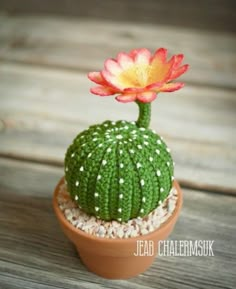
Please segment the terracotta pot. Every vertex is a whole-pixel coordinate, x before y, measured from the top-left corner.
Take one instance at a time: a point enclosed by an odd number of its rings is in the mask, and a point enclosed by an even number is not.
[[[59,186],[62,184],[63,180],[62,178],[55,189],[53,201],[53,205],[55,212],[63,231],[68,238],[73,242],[76,247],[81,259],[87,268],[94,273],[105,278],[114,279],[125,279],[133,277],[145,271],[153,262],[157,253],[158,245],[158,241],[166,239],[172,231],[179,215],[181,208],[183,199],[181,190],[177,182],[175,180],[174,185],[178,192],[178,198],[175,210],[169,219],[154,231],[148,234],[137,237],[122,239],[110,239],[93,236],[75,227],[67,221],[63,213],[58,206],[57,195],[59,191]],[[154,246],[154,253],[150,256],[135,256],[137,249],[137,243],[141,243],[145,246],[148,246],[151,242]]]

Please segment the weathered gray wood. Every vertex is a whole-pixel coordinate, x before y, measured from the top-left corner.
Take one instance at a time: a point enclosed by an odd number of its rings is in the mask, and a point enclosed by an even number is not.
[[[180,289],[199,288],[234,288],[236,280],[235,269],[235,223],[233,217],[236,213],[236,198],[222,194],[217,195],[209,193],[184,190],[184,206],[179,220],[170,238],[174,240],[215,240],[213,247],[215,257],[158,257],[152,267],[145,273],[136,278],[125,281],[111,281],[100,278],[88,272],[81,263],[74,248],[64,236],[60,229],[52,210],[52,193],[55,185],[63,173],[61,169],[43,165],[38,165],[22,162],[0,159],[0,218],[1,222],[0,231],[0,285],[2,289],[31,288],[43,289],[50,288],[78,288],[82,289],[117,288],[143,289],[156,288]]]
[[[86,20],[77,19],[73,20],[48,17],[24,16],[10,17],[2,15],[0,18],[0,59],[43,66],[53,66],[58,68],[88,71],[102,68],[104,60],[109,57],[115,57],[118,52],[125,51],[138,47],[147,47],[153,50],[159,47],[168,47],[171,53],[184,53],[186,56],[185,62],[190,64],[191,69],[182,79],[193,83],[223,87],[235,88],[236,64],[235,56],[236,52],[236,38],[234,34],[209,32],[194,30],[187,28],[177,28],[165,26],[156,26],[145,24],[133,24]]]
[[[115,120],[120,119],[135,120],[137,116],[137,109],[135,104],[121,104],[116,102],[113,97],[102,98],[89,94],[88,90],[91,85],[84,74],[28,67],[20,65],[2,65],[0,67],[0,77],[1,81],[0,88],[1,101],[0,112],[1,119],[0,142],[0,154],[5,155],[30,159],[41,162],[50,162],[62,166],[65,150],[75,136],[92,124],[101,122],[107,119]],[[235,112],[236,106],[235,92],[209,88],[187,86],[180,91],[170,94],[160,94],[159,98],[153,103],[152,127],[165,138],[173,153],[176,164],[176,175],[186,186],[209,189],[215,191],[224,191],[235,192],[236,158]]]
[[[212,1],[202,0],[182,0],[181,3],[174,0],[170,1],[160,0],[157,1],[153,0],[140,1],[130,0],[114,0],[95,2],[92,0],[81,1],[77,0],[57,0],[45,1],[21,0],[20,2],[16,0],[1,0],[0,4],[0,8],[12,13],[50,13],[71,16],[88,17],[124,21],[132,21],[144,23],[155,23],[156,25],[165,24],[173,26],[194,27],[203,29],[235,31],[236,24],[234,15],[235,5],[235,0],[216,0]]]

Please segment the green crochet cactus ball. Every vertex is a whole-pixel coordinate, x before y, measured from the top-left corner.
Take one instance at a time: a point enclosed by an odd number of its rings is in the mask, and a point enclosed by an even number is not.
[[[104,123],[92,126],[78,135],[68,149],[65,158],[65,177],[68,189],[72,198],[76,201],[82,210],[89,214],[105,220],[127,221],[138,216],[143,217],[149,213],[158,206],[159,201],[163,201],[168,195],[172,187],[173,179],[173,162],[168,148],[161,137],[151,130],[142,126],[138,126],[136,122],[120,121],[115,122],[109,121],[105,121]]]

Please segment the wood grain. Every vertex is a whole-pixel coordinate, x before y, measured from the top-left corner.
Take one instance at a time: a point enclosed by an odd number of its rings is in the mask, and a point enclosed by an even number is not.
[[[0,60],[5,60],[42,66],[52,66],[56,68],[84,71],[97,70],[103,66],[104,59],[111,57],[115,57],[118,52],[125,51],[138,47],[147,47],[154,50],[158,47],[165,47],[169,48],[171,54],[180,52],[186,55],[185,61],[190,64],[191,68],[189,72],[182,79],[190,83],[227,88],[236,88],[235,82],[236,70],[236,38],[234,34],[226,33],[220,33],[194,30],[189,28],[178,28],[166,26],[155,26],[148,24],[130,24],[122,22],[86,20],[80,19],[76,20],[55,18],[42,16],[20,16],[10,17],[3,14],[0,18]]]
[[[234,288],[236,277],[234,268],[235,262],[235,224],[234,219],[228,217],[236,215],[236,198],[231,196],[210,194],[198,191],[184,190],[184,205],[181,216],[170,238],[174,240],[215,240],[213,247],[215,257],[158,257],[152,267],[146,272],[138,277],[125,281],[111,281],[100,278],[88,272],[81,263],[74,248],[62,233],[52,209],[52,195],[54,187],[63,173],[61,169],[43,165],[0,159],[0,220],[1,224],[0,231],[0,285],[1,289],[12,288],[46,288],[92,288],[124,288],[134,289],[165,288],[172,289],[181,288],[185,289],[194,288]]]
[[[0,87],[1,102],[0,113],[1,124],[0,137],[0,153],[5,156],[11,156],[43,162],[48,162],[62,165],[66,149],[76,135],[93,123],[99,123],[107,119],[115,120],[120,119],[136,120],[137,116],[137,109],[135,104],[121,104],[116,102],[113,97],[102,99],[88,93],[90,84],[85,75],[79,73],[69,72],[18,65],[2,65],[0,67],[0,77],[2,81]],[[172,150],[176,165],[176,176],[185,184],[213,190],[235,192],[236,156],[235,150],[236,144],[235,126],[236,120],[235,110],[236,106],[235,92],[209,88],[188,86],[181,91],[171,94],[162,94],[153,105],[152,127],[156,129],[165,139]]]
[[[143,23],[149,23],[157,25],[164,24],[171,25],[174,27],[190,27],[219,31],[235,31],[236,24],[234,15],[235,5],[235,0],[216,0],[212,1],[200,0],[182,0],[180,5],[179,1],[151,0],[142,1],[128,0],[111,0],[107,1],[81,0],[52,0],[48,1],[24,0],[19,1],[15,0],[1,0],[0,5],[0,9],[4,10],[11,14],[20,13],[30,13],[53,14],[66,16],[85,17],[90,17],[94,19],[107,19],[121,22],[125,21]]]

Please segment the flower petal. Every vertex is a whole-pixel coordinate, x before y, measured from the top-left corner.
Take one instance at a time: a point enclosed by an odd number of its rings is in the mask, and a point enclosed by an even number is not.
[[[107,96],[112,95],[118,92],[114,91],[114,89],[108,87],[102,86],[97,86],[90,89],[90,91],[91,93],[102,96]]]
[[[126,93],[128,94],[122,94],[117,96],[116,99],[117,100],[121,102],[125,102],[123,103],[134,101],[136,100],[136,94],[132,93],[134,94],[130,94]]]
[[[104,67],[105,65],[105,69],[113,75],[117,75],[121,73],[123,71],[119,64],[113,59],[107,59],[105,62]]]
[[[177,54],[179,55],[175,55],[175,62],[173,66],[174,69],[177,69],[180,65],[184,57],[184,55],[182,54]]]
[[[119,91],[123,89],[124,87],[125,89],[125,84],[121,84],[123,83],[119,81],[118,77],[113,75],[109,72],[105,70],[101,71],[102,75],[109,85],[115,89],[119,90]]]
[[[105,84],[105,81],[101,74],[101,72],[91,72],[89,73],[88,74],[88,78],[92,81],[98,84]]]
[[[147,103],[147,102],[151,102],[157,97],[157,93],[155,92],[149,91],[145,91],[147,92],[140,93],[137,95],[137,99],[142,102]]]
[[[189,66],[188,64],[182,66],[176,70],[173,70],[171,74],[170,79],[171,80],[178,78],[180,76],[188,70]]]
[[[134,61],[133,60],[128,54],[124,53],[119,53],[117,57],[117,61],[121,68],[125,70],[128,69],[134,65]]]
[[[164,63],[166,62],[167,54],[167,49],[163,48],[159,48],[154,54],[152,58],[151,63],[155,62],[159,62]]]
[[[178,90],[184,86],[184,83],[169,83],[164,85],[160,88],[160,90],[158,91],[165,92],[170,92]]]
[[[164,83],[162,82],[155,82],[157,83],[153,83],[145,87],[145,91],[152,90],[158,90],[158,88],[162,87]]]
[[[134,58],[135,59],[135,63],[138,64],[149,64],[151,59],[151,53],[148,49],[142,48],[143,49],[139,49],[136,54]]]

